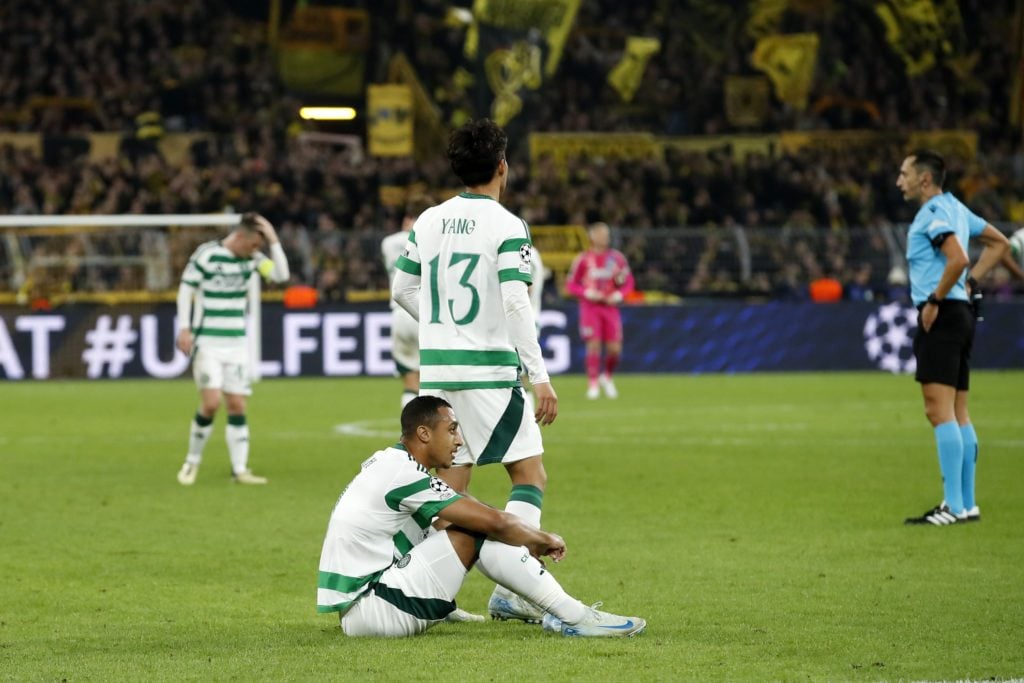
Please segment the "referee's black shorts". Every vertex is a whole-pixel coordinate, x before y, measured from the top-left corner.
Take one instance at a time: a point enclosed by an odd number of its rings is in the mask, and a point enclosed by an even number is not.
[[[938,314],[930,331],[925,332],[920,324],[920,306],[918,317],[918,327],[914,338],[913,349],[917,364],[915,378],[920,384],[936,383],[954,387],[959,391],[967,391],[969,387],[969,364],[975,329],[975,318],[968,302],[957,300],[940,301]]]

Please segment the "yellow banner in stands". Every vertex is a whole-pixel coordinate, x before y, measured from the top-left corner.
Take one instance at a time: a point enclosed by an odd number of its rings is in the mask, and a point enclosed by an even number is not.
[[[630,36],[627,40],[626,46],[621,60],[608,74],[607,81],[619,94],[623,102],[631,102],[642,81],[644,72],[650,57],[660,51],[661,45],[659,39],[635,36]]]
[[[374,156],[412,156],[414,139],[413,99],[411,89],[405,85],[389,84],[387,85],[369,85],[367,95],[369,153]]]
[[[753,66],[767,74],[774,86],[777,98],[801,110],[806,108],[808,96],[813,80],[819,45],[819,36],[815,33],[793,34],[767,36],[758,40],[751,58]]]
[[[936,66],[937,50],[941,48],[945,35],[932,0],[885,0],[874,5],[875,12],[884,24],[886,40],[890,46],[903,60],[907,75],[917,76]]]

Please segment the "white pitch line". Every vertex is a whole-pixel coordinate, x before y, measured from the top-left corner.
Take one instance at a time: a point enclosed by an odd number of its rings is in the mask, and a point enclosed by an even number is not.
[[[394,426],[393,419],[366,420],[348,423],[341,423],[334,426],[333,431],[337,434],[348,436],[382,438],[398,438],[397,430]],[[389,429],[379,428],[374,428],[373,425],[383,425],[385,424],[389,425]]]

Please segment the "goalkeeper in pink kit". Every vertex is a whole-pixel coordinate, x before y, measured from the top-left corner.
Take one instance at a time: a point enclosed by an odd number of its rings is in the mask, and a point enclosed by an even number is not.
[[[618,396],[612,377],[621,355],[623,331],[619,306],[623,299],[634,290],[634,279],[625,256],[617,250],[610,248],[610,230],[607,224],[599,222],[591,225],[588,231],[591,247],[576,257],[570,270],[566,286],[569,293],[580,300],[580,334],[586,345],[586,367],[588,378],[587,398],[598,399],[602,388],[609,399]],[[605,351],[603,369],[601,361],[602,345]]]

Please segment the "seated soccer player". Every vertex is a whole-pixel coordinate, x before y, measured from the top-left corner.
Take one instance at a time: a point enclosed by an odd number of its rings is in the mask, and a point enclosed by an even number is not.
[[[544,610],[543,628],[567,636],[600,637],[629,637],[640,633],[647,627],[644,618],[619,616],[588,607],[567,593],[537,558],[547,556],[558,563],[567,553],[562,537],[533,527],[514,515],[483,504],[468,495],[457,493],[442,480],[431,475],[429,469],[450,467],[462,440],[451,404],[437,396],[421,396],[408,403],[401,413],[402,441],[371,456],[343,492],[332,512],[320,560],[317,602],[319,612],[339,612],[343,632],[350,636],[408,636],[418,634],[444,620],[456,608],[455,599],[468,571],[475,565],[489,578]]]

